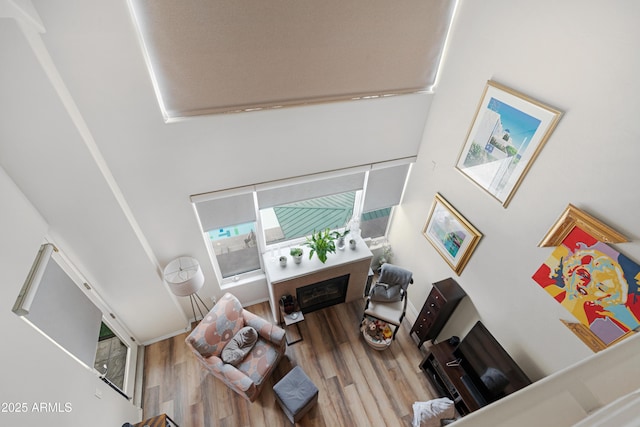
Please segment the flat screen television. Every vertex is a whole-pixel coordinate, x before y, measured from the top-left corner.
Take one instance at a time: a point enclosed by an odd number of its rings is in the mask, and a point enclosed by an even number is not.
[[[477,402],[482,406],[493,402],[530,384],[530,380],[527,376],[506,351],[481,322],[478,321],[460,343],[454,352],[455,356],[460,359],[460,363],[466,374],[461,378]]]

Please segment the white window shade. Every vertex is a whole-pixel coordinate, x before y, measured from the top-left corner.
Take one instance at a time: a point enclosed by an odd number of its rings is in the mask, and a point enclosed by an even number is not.
[[[363,213],[394,206],[400,203],[407,176],[411,164],[401,164],[396,166],[377,168],[373,169],[369,173],[363,207]]]
[[[173,118],[215,113],[350,99],[360,97],[419,92],[427,90],[434,85],[456,4],[456,0],[407,0],[400,2],[377,0],[344,1],[340,0],[260,2],[250,1],[178,1],[130,0],[130,4],[159,101],[167,118]]]
[[[311,180],[294,180],[284,183],[273,183],[267,187],[262,189],[258,188],[257,195],[259,208],[263,209],[289,203],[358,190],[363,188],[365,175],[364,171],[360,171],[343,175]]]
[[[252,192],[246,193],[233,194],[201,201],[194,198],[193,199],[203,230],[208,231],[229,226],[252,222],[256,221],[255,206]]]
[[[26,287],[32,288],[35,295],[28,311],[25,315],[27,320],[54,341],[88,366],[93,368],[102,318],[102,313],[84,293],[49,253],[45,256],[38,258],[33,268],[37,270],[44,268],[44,274],[34,277],[39,282],[25,284]]]

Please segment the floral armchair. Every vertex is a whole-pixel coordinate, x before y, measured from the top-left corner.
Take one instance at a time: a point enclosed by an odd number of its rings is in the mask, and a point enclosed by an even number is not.
[[[252,403],[259,395],[266,381],[279,362],[285,351],[285,331],[281,328],[254,314],[244,309],[236,297],[227,292],[217,303],[185,340],[188,347],[192,349],[195,355],[208,372],[222,381],[230,388]],[[233,339],[237,332],[247,326],[251,326],[258,332],[257,342],[244,358],[235,366],[222,360],[221,354],[226,345]]]

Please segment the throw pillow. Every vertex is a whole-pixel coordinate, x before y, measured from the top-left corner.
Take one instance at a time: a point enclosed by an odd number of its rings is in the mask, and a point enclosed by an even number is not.
[[[400,285],[390,285],[382,283],[376,283],[372,289],[370,295],[372,301],[387,302],[392,302],[399,301],[403,298],[401,292],[402,286]]]
[[[239,330],[225,346],[221,354],[221,359],[226,363],[236,366],[241,362],[256,344],[258,337],[257,331],[252,326],[246,326]]]

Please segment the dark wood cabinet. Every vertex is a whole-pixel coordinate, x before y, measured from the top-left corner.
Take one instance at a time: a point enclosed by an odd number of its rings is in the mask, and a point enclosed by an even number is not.
[[[437,390],[439,396],[448,397],[453,401],[459,413],[463,416],[480,408],[505,397],[531,384],[530,380],[524,372],[479,320],[458,344],[452,344],[449,339],[435,344],[429,345],[427,354],[419,366]]]
[[[418,347],[422,346],[425,341],[429,340],[433,341],[440,332],[458,304],[466,295],[464,291],[453,278],[450,278],[434,283],[432,289],[425,302],[409,334],[415,334],[419,342]]]

